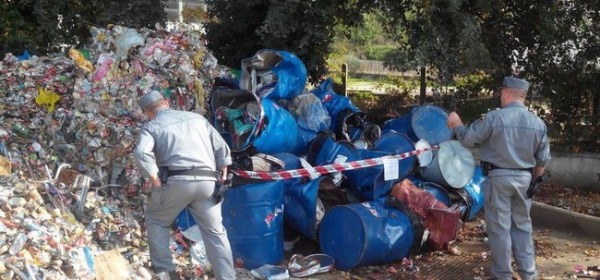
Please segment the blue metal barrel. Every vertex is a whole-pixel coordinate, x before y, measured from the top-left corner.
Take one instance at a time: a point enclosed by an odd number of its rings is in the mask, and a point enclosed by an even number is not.
[[[465,185],[464,189],[468,195],[467,202],[468,208],[467,219],[472,220],[479,212],[483,208],[484,204],[484,199],[482,187],[481,187],[485,179],[481,167],[477,166],[474,171],[474,175],[471,181]]]
[[[472,153],[461,145],[458,141],[453,140],[444,142],[439,145],[439,150],[435,152],[431,164],[425,167],[421,171],[421,176],[428,181],[444,186],[458,189],[462,188],[472,179],[475,165],[474,159]]]
[[[319,226],[319,241],[323,253],[333,256],[337,269],[348,270],[361,265],[369,265],[399,260],[407,256],[413,241],[413,230],[409,218],[399,210],[388,206],[382,200],[332,207],[325,215]]]
[[[178,215],[174,223],[176,229],[181,229],[179,230],[184,231],[193,226],[196,225],[196,222],[188,208],[186,206]]]
[[[222,205],[223,223],[227,231],[229,240],[231,244],[233,255],[235,261],[243,261],[245,269],[253,269],[266,264],[277,264],[284,258],[283,239],[283,230],[284,190],[283,181],[272,181],[235,187],[227,191]]]
[[[374,144],[374,150],[387,152],[394,155],[412,151],[415,150],[415,146],[411,139],[404,134],[393,132],[388,132],[380,137]],[[415,156],[403,159],[399,161],[399,181],[407,177],[412,171],[417,161]]]
[[[335,142],[332,137],[319,135],[311,145],[308,157],[308,161],[315,166],[325,165],[333,163],[340,157],[344,158],[345,162],[349,162],[368,159],[382,157],[390,154],[388,152],[360,149],[356,149],[351,143],[344,141]],[[351,190],[364,201],[376,199],[373,195],[373,183],[383,170],[383,165],[379,165],[370,167],[344,171],[342,172],[346,177],[346,182]]]
[[[441,186],[431,182],[423,182],[419,187],[433,195],[437,200],[443,203],[447,206],[450,207],[452,204],[449,193],[445,188]]]
[[[316,239],[317,235],[317,207],[318,193],[321,183],[328,183],[327,180],[331,180],[331,178],[322,176],[318,178],[304,182],[299,182],[291,186],[286,190],[285,211],[285,219],[286,225],[288,225],[296,230],[306,237],[313,239]]]
[[[392,119],[385,122],[382,131],[384,134],[388,132],[393,131],[406,134],[408,136],[415,142],[421,139],[425,140],[433,146],[450,139],[452,135],[452,131],[447,126],[447,121],[448,115],[446,111],[440,107],[433,105],[421,105],[412,109],[411,112],[398,118]]]

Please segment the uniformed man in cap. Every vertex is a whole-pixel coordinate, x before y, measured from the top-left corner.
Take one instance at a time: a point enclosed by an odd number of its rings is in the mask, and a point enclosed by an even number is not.
[[[482,186],[483,190],[486,227],[493,261],[492,272],[496,279],[512,279],[511,252],[518,267],[518,273],[523,280],[535,279],[537,275],[535,261],[530,212],[532,201],[527,195],[527,190],[532,180],[542,175],[550,157],[549,145],[546,126],[542,120],[526,109],[524,103],[530,84],[525,80],[512,77],[505,77],[501,87],[495,92],[500,95],[501,109],[489,112],[481,119],[466,127],[456,112],[449,113],[448,126],[453,129],[458,140],[466,147],[480,146],[481,165],[487,177]]]
[[[213,268],[216,279],[235,280],[235,273],[230,245],[222,221],[220,201],[214,199],[216,182],[225,182],[227,168],[231,163],[230,150],[225,141],[203,116],[194,113],[169,109],[167,102],[158,91],[153,91],[139,98],[138,104],[149,120],[143,127],[135,152],[135,159],[144,177],[148,178],[153,186],[146,213],[146,226],[151,260],[155,272],[164,279],[178,279],[169,246],[170,240],[170,227],[183,208],[188,207],[200,229],[206,248],[207,257]]]

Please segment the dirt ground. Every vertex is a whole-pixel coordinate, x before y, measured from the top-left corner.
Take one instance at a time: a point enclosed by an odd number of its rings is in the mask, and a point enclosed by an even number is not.
[[[430,280],[441,279],[456,280],[469,279],[478,280],[491,279],[489,269],[491,262],[489,255],[489,249],[483,228],[484,223],[479,217],[474,221],[466,223],[459,237],[450,250],[426,252],[420,255],[411,257],[412,267],[406,262],[399,261],[382,265],[361,267],[346,271],[335,271],[311,276],[300,279],[325,280],[344,279],[369,280],[404,279],[425,279]],[[539,279],[573,279],[577,273],[578,278],[586,277],[582,273],[586,268],[600,265],[600,236],[596,240],[549,229],[537,228],[534,233]],[[295,246],[294,253],[310,254],[318,252],[318,245],[303,239]],[[599,272],[589,271],[591,279]],[[287,257],[291,256],[291,252],[288,252]],[[582,270],[576,273],[578,268]]]
[[[561,208],[580,213],[593,216],[600,217],[600,188],[594,189],[582,189],[559,186],[547,185],[543,185],[541,189],[541,193],[535,197],[536,201]]]
[[[480,280],[491,279],[490,270],[491,263],[483,219],[481,214],[475,220],[465,224],[457,239],[449,250],[425,252],[417,256],[412,256],[407,260],[372,266],[365,266],[346,271],[335,270],[327,273],[313,275],[308,277],[291,279],[329,280],[340,279],[373,280],[404,279],[450,280],[467,279]],[[580,236],[575,233],[569,233],[568,229],[560,231],[543,228],[536,228],[534,232],[534,239],[536,250],[536,259],[540,279],[546,280],[555,279],[600,279],[598,268],[600,267],[600,234],[596,239]],[[587,189],[581,189],[544,185],[542,193],[535,198],[536,201],[584,214],[600,217],[600,191]],[[318,243],[303,239],[295,244],[295,248],[291,251],[286,253],[286,259],[280,265],[285,265],[293,253],[307,255],[319,252]],[[520,278],[515,274],[516,279]]]

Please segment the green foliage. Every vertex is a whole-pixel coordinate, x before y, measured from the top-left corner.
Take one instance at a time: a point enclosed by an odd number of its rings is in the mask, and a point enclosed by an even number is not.
[[[546,118],[555,142],[567,146],[577,147],[570,150],[599,150],[597,129],[600,106],[600,94],[596,89],[600,73],[600,16],[598,12],[600,5],[599,1],[583,0],[576,3],[568,1],[553,1],[550,5],[545,1],[530,1],[526,4],[516,1],[502,1],[480,7],[482,11],[481,15],[486,31],[483,38],[498,66],[497,73],[517,73],[533,82],[536,86],[536,93],[551,106]]]
[[[240,61],[255,54],[259,49],[266,48],[276,49],[289,51],[299,56],[307,67],[311,81],[318,81],[325,77],[328,71],[326,59],[331,51],[329,45],[333,40],[335,32],[335,26],[339,23],[354,23],[360,21],[362,6],[359,2],[338,0],[328,1],[309,1],[289,0],[279,1],[257,0],[247,1],[217,1],[212,4],[209,12],[210,16],[216,18],[216,22],[207,25],[207,34],[208,44],[222,64],[232,67],[239,67]]]
[[[491,65],[486,49],[480,40],[481,29],[476,17],[470,14],[468,10],[472,1],[463,0],[445,1],[390,1],[382,1],[386,9],[382,9],[390,16],[387,25],[399,42],[399,47],[387,57],[387,65],[402,70],[408,70],[417,69],[423,66],[435,68],[439,79],[444,84],[450,83],[456,74],[486,69]]]
[[[90,25],[105,26],[109,24],[118,24],[136,28],[152,26],[157,22],[164,23],[165,17],[163,0],[141,0],[127,1],[101,0],[84,2],[73,0],[23,0],[17,1],[0,1],[0,55],[9,52],[20,54],[26,49],[35,54],[42,54],[59,50],[61,44],[72,45],[81,45],[87,42],[90,35],[89,30]]]
[[[33,20],[33,15],[29,12],[28,12],[15,1],[2,1],[0,4],[0,56],[6,52],[18,52],[19,55],[23,50],[28,49],[35,52],[39,47],[44,45],[40,34],[34,32],[36,27]]]
[[[385,60],[388,55],[396,48],[394,45],[371,45],[373,46],[368,46],[365,50],[365,58],[369,60],[377,60],[381,61]]]
[[[554,142],[584,150],[589,149],[598,150],[600,103],[600,91],[596,90],[600,73],[600,2],[594,0],[570,1],[479,1],[467,0],[391,1],[378,2],[385,8],[378,7],[390,20],[386,25],[398,39],[399,48],[389,55],[387,61],[393,67],[404,70],[416,69],[421,66],[432,68],[443,85],[456,81],[461,97],[475,97],[479,91],[489,91],[504,75],[514,75],[526,78],[532,83],[536,100],[543,100],[542,105],[549,106],[546,117]],[[486,77],[478,77],[479,73]]]
[[[458,75],[454,78],[457,94],[461,97],[467,99],[479,97],[492,94],[490,89],[494,87],[494,79],[488,73],[482,72],[476,72],[469,74]]]
[[[208,12],[206,11],[201,7],[200,6],[196,7],[192,7],[188,5],[185,5],[182,10],[183,21],[187,23],[200,23],[209,21],[210,19]]]

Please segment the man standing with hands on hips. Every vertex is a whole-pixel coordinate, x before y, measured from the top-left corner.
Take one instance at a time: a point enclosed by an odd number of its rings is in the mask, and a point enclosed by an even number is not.
[[[222,220],[220,201],[215,200],[216,182],[225,183],[227,168],[232,162],[229,148],[223,139],[204,117],[194,113],[169,109],[167,102],[159,91],[153,91],[139,98],[138,104],[149,120],[143,127],[134,155],[139,168],[144,177],[148,178],[153,186],[146,213],[146,226],[151,259],[154,270],[161,279],[178,279],[169,246],[170,240],[170,227],[178,215],[184,208],[188,207],[200,229],[206,248],[207,257],[212,266],[216,279],[235,280],[235,273],[231,249]]]
[[[496,280],[512,279],[511,252],[518,267],[518,273],[523,280],[536,279],[537,275],[535,260],[530,213],[532,200],[527,193],[530,183],[544,174],[545,167],[551,158],[546,126],[542,120],[527,110],[524,103],[530,84],[525,80],[512,77],[505,77],[501,86],[495,93],[500,95],[501,109],[492,111],[469,126],[465,126],[456,112],[451,112],[448,117],[448,126],[452,128],[458,140],[466,147],[475,147],[476,143],[480,145],[481,166],[487,178],[483,183],[484,203],[486,226],[493,261],[492,272]]]

